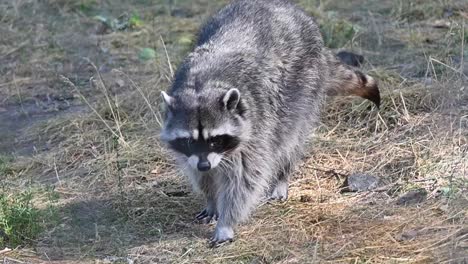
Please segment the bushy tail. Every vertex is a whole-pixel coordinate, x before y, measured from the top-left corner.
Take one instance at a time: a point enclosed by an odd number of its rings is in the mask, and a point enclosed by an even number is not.
[[[330,73],[327,88],[327,95],[331,96],[344,95],[344,96],[351,95],[355,95],[369,100],[376,104],[378,108],[380,105],[380,94],[376,80],[370,76],[363,73],[358,69],[345,64],[338,59],[335,55],[330,52],[328,52],[327,57]]]

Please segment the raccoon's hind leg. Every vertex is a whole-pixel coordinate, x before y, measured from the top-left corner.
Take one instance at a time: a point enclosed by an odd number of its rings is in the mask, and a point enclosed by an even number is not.
[[[269,199],[271,200],[286,201],[288,198],[288,186],[289,174],[290,176],[292,170],[292,166],[291,162],[287,161],[283,167],[278,172],[276,180],[271,191]]]

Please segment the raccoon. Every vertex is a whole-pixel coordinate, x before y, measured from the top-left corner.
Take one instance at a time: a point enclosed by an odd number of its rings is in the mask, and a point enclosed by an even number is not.
[[[317,25],[312,18],[291,2],[286,0],[234,0],[207,21],[200,31],[195,47],[178,68],[169,92],[161,92],[166,107],[161,137],[173,154],[179,166],[190,179],[194,189],[202,193],[206,199],[206,207],[195,217],[205,223],[217,220],[215,231],[210,241],[210,246],[217,246],[234,239],[234,226],[246,220],[257,205],[266,198],[285,201],[288,197],[288,179],[304,152],[305,142],[318,122],[320,109],[326,95],[353,94],[369,98],[378,104],[380,100],[376,82],[369,76],[342,64],[324,45]]]

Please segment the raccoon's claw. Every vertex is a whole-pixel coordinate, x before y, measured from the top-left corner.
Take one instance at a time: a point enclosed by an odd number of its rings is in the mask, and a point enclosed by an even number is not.
[[[210,238],[209,247],[212,248],[217,248],[229,243],[233,242],[233,239],[219,240],[214,240],[214,238],[212,238],[211,240]]]
[[[287,200],[289,198],[286,196],[281,196],[275,195],[271,195],[270,197],[270,201],[278,201],[283,202]]]
[[[202,210],[198,215],[197,213],[196,217],[199,221],[200,220],[201,220],[208,216],[208,214],[207,209]]]
[[[209,224],[213,219],[216,220],[218,219],[218,216],[214,213],[211,212],[207,209],[203,209],[196,217],[196,219],[200,221],[201,223],[205,224]]]
[[[209,244],[210,247],[213,248],[219,247],[223,245],[234,241],[234,233],[232,228],[228,227],[221,227],[217,226],[214,236],[210,239]]]

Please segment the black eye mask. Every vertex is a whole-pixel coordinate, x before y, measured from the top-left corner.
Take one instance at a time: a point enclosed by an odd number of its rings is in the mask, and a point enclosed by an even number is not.
[[[187,156],[198,153],[208,153],[212,152],[219,153],[223,153],[231,151],[235,149],[240,143],[240,138],[228,135],[220,135],[204,140],[203,138],[196,140],[192,138],[178,138],[169,142],[170,147],[174,150],[183,154]]]

